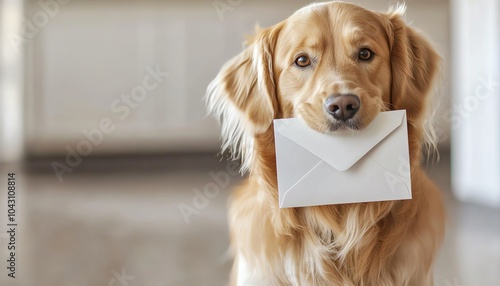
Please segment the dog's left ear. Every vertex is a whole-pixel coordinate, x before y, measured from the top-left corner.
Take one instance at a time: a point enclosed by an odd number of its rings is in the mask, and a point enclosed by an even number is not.
[[[414,30],[406,25],[401,17],[404,13],[404,7],[400,7],[386,15],[390,23],[388,28],[388,33],[391,51],[391,65],[392,75],[391,98],[391,109],[406,109],[409,120],[418,120],[422,116],[426,98],[429,92],[436,74],[440,58],[427,40]]]

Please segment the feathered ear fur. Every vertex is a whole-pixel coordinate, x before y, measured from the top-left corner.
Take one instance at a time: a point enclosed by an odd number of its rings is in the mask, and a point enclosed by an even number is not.
[[[253,38],[253,42],[239,54],[227,62],[222,68],[217,76],[210,84],[207,90],[206,101],[209,112],[216,116],[221,124],[223,144],[222,151],[229,149],[233,159],[242,158],[242,171],[247,171],[252,161],[253,141],[254,135],[266,131],[270,126],[277,110],[276,89],[273,72],[273,52],[281,27],[277,25],[272,27],[262,30]]]
[[[405,109],[407,113],[407,119],[414,136],[410,138],[410,145],[416,145],[413,150],[418,150],[411,154],[412,161],[419,161],[422,144],[429,159],[434,154],[439,158],[437,151],[437,138],[433,123],[434,106],[432,106],[433,100],[429,95],[433,82],[438,70],[440,58],[427,40],[414,30],[406,25],[402,19],[406,8],[404,5],[398,5],[386,14],[389,23],[387,27],[388,35],[391,51],[391,65],[392,81],[390,99],[390,109]],[[425,109],[430,106],[430,110]]]
[[[391,49],[391,65],[392,75],[391,99],[392,109],[406,109],[409,121],[416,121],[421,120],[425,112],[426,100],[436,74],[438,65],[440,58],[426,39],[424,38],[411,28],[407,26],[401,18],[405,11],[405,6],[398,6],[387,14],[390,24],[388,30],[389,38]]]

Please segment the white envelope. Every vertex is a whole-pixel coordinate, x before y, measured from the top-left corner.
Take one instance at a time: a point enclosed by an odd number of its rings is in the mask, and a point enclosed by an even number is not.
[[[280,208],[379,201],[412,199],[406,115],[405,109],[396,111],[382,112],[365,128],[359,131],[344,131],[331,134],[323,134],[311,129],[301,118],[279,119],[274,120],[274,126],[276,153],[279,197],[279,204]]]

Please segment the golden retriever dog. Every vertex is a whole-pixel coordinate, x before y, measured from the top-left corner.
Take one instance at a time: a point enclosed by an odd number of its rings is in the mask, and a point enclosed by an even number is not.
[[[377,13],[343,1],[312,4],[299,10],[287,19],[271,27],[260,30],[249,42],[244,50],[226,63],[208,88],[206,99],[209,111],[221,120],[223,149],[229,149],[233,156],[242,160],[242,169],[250,174],[245,183],[235,191],[230,202],[229,219],[232,248],[235,258],[230,285],[333,285],[366,286],[405,285],[420,286],[433,285],[433,262],[444,235],[444,212],[439,190],[428,178],[420,165],[425,134],[424,124],[427,98],[440,60],[430,43],[401,19],[405,8],[400,6],[385,13]],[[409,200],[345,204],[279,209],[273,125],[273,119],[296,117],[301,118],[315,131],[327,133],[343,130],[361,130],[369,124],[380,111],[406,109],[407,115],[413,199]]]

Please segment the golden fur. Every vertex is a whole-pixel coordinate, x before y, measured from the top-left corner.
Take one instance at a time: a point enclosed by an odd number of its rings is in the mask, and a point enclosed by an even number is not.
[[[232,248],[236,257],[231,280],[232,285],[354,285],[358,286],[403,285],[425,286],[432,285],[432,264],[444,234],[444,212],[439,192],[420,167],[421,154],[424,132],[425,103],[436,71],[439,58],[428,42],[401,19],[404,8],[398,7],[385,14],[373,12],[351,4],[340,2],[329,2],[310,5],[298,11],[286,20],[271,27],[258,31],[245,50],[227,63],[208,88],[207,99],[208,109],[221,120],[224,142],[223,149],[229,149],[235,158],[242,158],[243,171],[251,171],[248,180],[236,190],[231,200],[229,213]],[[407,109],[413,200],[406,200],[280,209],[278,203],[275,153],[272,119],[277,118],[302,117],[312,129],[322,132],[332,132],[332,119],[324,110],[323,103],[329,95],[336,93],[351,93],[360,96],[361,108],[356,115],[355,129],[362,129],[382,110]],[[375,53],[373,60],[361,63],[357,58],[359,48],[368,47]],[[311,60],[311,66],[299,69],[293,62],[299,55],[307,55]],[[243,284],[243,274],[247,276]]]

